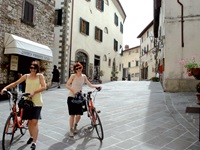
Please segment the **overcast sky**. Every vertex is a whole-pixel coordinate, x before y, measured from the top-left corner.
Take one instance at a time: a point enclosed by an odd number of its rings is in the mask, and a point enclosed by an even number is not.
[[[125,45],[129,45],[129,48],[134,47],[140,45],[140,42],[138,38],[137,37],[144,29],[153,19],[153,0],[119,0],[126,14],[126,19],[124,23],[123,43],[123,49]]]

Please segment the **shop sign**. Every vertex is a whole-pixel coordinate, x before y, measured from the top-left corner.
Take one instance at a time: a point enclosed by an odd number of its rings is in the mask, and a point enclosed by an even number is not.
[[[43,54],[39,54],[27,51],[21,50],[21,55],[22,55],[35,58],[42,60],[46,60],[49,61],[52,59],[50,57],[42,55]]]
[[[11,54],[10,68],[10,70],[14,71],[18,71],[18,58],[19,60],[18,56],[12,55]]]

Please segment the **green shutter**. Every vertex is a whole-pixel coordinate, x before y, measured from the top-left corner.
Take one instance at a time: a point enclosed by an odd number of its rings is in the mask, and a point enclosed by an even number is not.
[[[86,22],[86,35],[89,35],[89,22]]]
[[[103,39],[103,33],[101,29],[100,31],[100,40],[102,43]]]
[[[101,3],[101,10],[104,11],[104,0],[102,0]]]
[[[82,18],[80,16],[80,34],[82,31],[82,23],[81,25],[82,21]]]

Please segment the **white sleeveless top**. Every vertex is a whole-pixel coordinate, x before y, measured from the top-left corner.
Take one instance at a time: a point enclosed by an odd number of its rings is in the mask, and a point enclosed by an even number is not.
[[[72,74],[70,78],[72,77],[73,79],[71,86],[71,88],[78,92],[80,92],[81,91],[83,86],[85,82],[85,78],[86,76],[87,75],[83,74],[79,77],[76,76],[76,74]],[[68,96],[71,97],[75,97],[75,95],[70,91]]]

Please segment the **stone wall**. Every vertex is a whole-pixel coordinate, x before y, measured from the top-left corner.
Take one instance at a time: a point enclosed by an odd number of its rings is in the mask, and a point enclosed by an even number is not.
[[[25,0],[14,0],[10,1],[6,0],[0,0],[0,65],[4,62],[9,63],[9,56],[5,55],[4,54],[4,37],[5,33],[8,33],[16,35],[30,40],[50,47],[51,48],[53,47],[54,35],[54,12],[55,0],[31,0],[34,1],[34,26],[31,26],[21,21],[22,15],[23,1]],[[7,75],[9,71],[9,69],[0,67],[0,71],[1,75],[0,80],[0,84],[7,83],[8,81],[8,77]],[[47,75],[47,76],[50,80],[52,66],[48,68],[51,69],[46,71]]]

